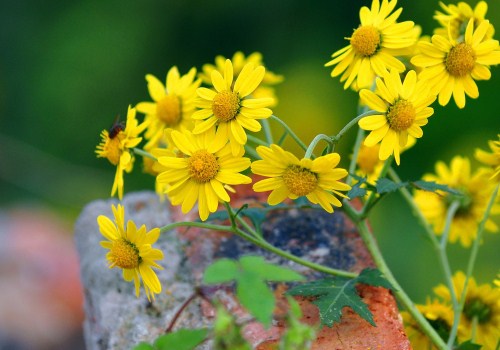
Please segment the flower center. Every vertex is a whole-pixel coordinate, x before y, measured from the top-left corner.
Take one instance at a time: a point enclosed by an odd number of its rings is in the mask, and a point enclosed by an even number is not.
[[[475,317],[480,324],[488,322],[491,318],[492,314],[492,309],[490,305],[484,303],[481,299],[477,298],[472,298],[466,301],[463,312],[468,319],[472,321]]]
[[[408,129],[413,123],[415,119],[416,113],[412,103],[404,99],[400,99],[393,104],[389,109],[386,115],[390,126],[393,130],[398,131],[403,131]]]
[[[465,188],[459,188],[460,194],[455,194],[451,193],[447,194],[445,200],[448,208],[453,202],[458,201],[459,205],[455,213],[455,216],[465,216],[470,214],[470,210],[472,206],[472,197]]]
[[[189,158],[188,163],[188,167],[191,178],[199,182],[203,183],[208,182],[214,178],[218,172],[220,167],[215,156],[205,150],[198,150]]]
[[[167,95],[157,102],[157,116],[168,126],[174,126],[178,124],[181,118],[181,105],[180,100],[177,96],[173,95]]]
[[[438,318],[434,320],[431,320],[426,318],[427,320],[434,329],[440,336],[443,340],[447,340],[449,336],[451,330],[449,325],[444,319]]]
[[[212,110],[214,114],[219,120],[223,122],[227,122],[233,119],[239,112],[241,106],[240,104],[241,100],[236,92],[228,91],[221,91],[214,97],[212,105]]]
[[[355,30],[350,40],[351,45],[358,54],[365,56],[370,56],[374,54],[377,50],[379,46],[381,41],[380,34],[377,29],[373,26],[362,26]]]
[[[113,261],[113,266],[117,266],[121,268],[131,269],[133,268],[137,268],[141,262],[141,258],[139,254],[139,251],[136,245],[125,239],[121,239],[113,242],[113,245],[110,251]]]
[[[312,192],[316,187],[318,182],[317,175],[309,170],[300,166],[296,165],[290,165],[284,172],[282,176],[284,182],[286,186],[292,194],[299,196],[303,196],[308,194]]]
[[[466,43],[461,43],[450,49],[450,50],[445,60],[445,66],[447,70],[451,75],[459,77],[463,77],[471,72],[475,64],[476,58],[474,51],[470,45]]]

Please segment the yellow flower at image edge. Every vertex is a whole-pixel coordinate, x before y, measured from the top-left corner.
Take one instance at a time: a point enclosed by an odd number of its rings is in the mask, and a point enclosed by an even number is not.
[[[499,141],[490,140],[488,143],[492,153],[489,153],[480,149],[476,149],[475,154],[475,158],[484,164],[491,167],[491,170],[487,171],[492,174],[490,178],[494,181],[500,182],[500,134],[498,135]]]
[[[400,163],[400,153],[409,143],[409,136],[420,138],[424,135],[421,127],[427,124],[429,118],[434,112],[432,108],[428,106],[434,102],[436,96],[430,94],[424,82],[418,81],[415,71],[408,71],[403,83],[398,72],[393,69],[390,73],[384,74],[383,79],[377,77],[375,92],[365,89],[360,91],[360,100],[378,114],[362,118],[358,123],[361,129],[371,131],[364,141],[365,146],[371,147],[380,142],[379,158],[384,161],[393,153],[398,166]]]
[[[459,337],[464,341],[472,338],[473,327],[475,327],[475,335],[474,342],[483,346],[483,349],[496,349],[496,345],[500,338],[500,289],[493,287],[489,284],[485,284],[477,285],[475,279],[471,277],[469,280],[468,287],[466,292],[464,308],[462,312],[459,327]],[[454,288],[456,295],[460,296],[463,290],[465,279],[465,274],[459,271],[454,274],[452,279]],[[434,288],[434,293],[446,302],[451,303],[450,290],[444,285],[440,285]]]
[[[416,305],[418,309],[440,336],[445,341],[447,341],[450,333],[451,327],[453,323],[453,311],[450,305],[441,301],[435,299],[433,300],[428,299],[424,305]],[[406,333],[413,349],[438,350],[432,343],[432,342],[421,329],[418,324],[408,312],[404,311],[400,314],[402,315]]]
[[[336,167],[340,161],[340,155],[334,153],[319,157],[313,160],[305,158],[300,160],[292,154],[273,144],[269,147],[261,146],[257,147],[256,151],[262,159],[252,163],[251,167],[252,173],[270,178],[259,181],[253,185],[254,191],[259,192],[272,191],[268,198],[268,204],[273,205],[278,204],[287,198],[294,199],[304,196],[311,202],[319,205],[328,212],[333,213],[333,206],[339,207],[343,205],[334,195],[346,198],[340,191],[348,191],[352,187],[339,181],[347,175],[347,170]]]
[[[189,212],[198,201],[198,209],[201,220],[205,221],[209,214],[217,210],[219,201],[229,202],[230,198],[224,186],[229,185],[247,184],[251,182],[250,178],[239,173],[250,167],[250,159],[242,157],[245,150],[240,147],[238,155],[233,155],[229,143],[224,145],[218,142],[214,142],[215,130],[211,129],[202,134],[194,135],[187,131],[183,133],[174,130],[171,135],[174,144],[184,156],[183,158],[177,157],[160,157],[158,160],[163,170],[156,179],[159,183],[168,185],[166,192],[173,206],[182,204],[183,213]]]
[[[273,112],[268,108],[273,102],[273,98],[251,98],[251,94],[260,84],[265,74],[265,68],[261,66],[255,67],[253,63],[249,63],[244,66],[233,85],[233,67],[230,60],[225,60],[224,77],[216,70],[212,70],[212,81],[215,91],[207,88],[198,88],[197,92],[200,97],[198,107],[202,109],[193,114],[192,118],[197,121],[193,133],[199,134],[211,129],[216,129],[215,141],[222,147],[229,139],[233,155],[237,155],[242,147],[247,141],[246,129],[253,132],[261,131],[261,125],[257,120],[269,118]]]
[[[394,56],[402,55],[415,44],[416,40],[415,32],[413,31],[414,23],[410,21],[395,23],[402,11],[401,7],[389,16],[397,4],[396,0],[383,0],[381,4],[379,0],[372,0],[371,10],[364,5],[360,11],[360,20],[361,24],[348,39],[350,44],[332,55],[333,59],[324,66],[336,65],[331,74],[332,78],[342,74],[340,81],[345,81],[344,88],[347,89],[355,81],[358,88],[368,88],[373,82],[374,76],[381,76],[392,68],[401,74],[405,70],[405,65]]]
[[[491,76],[489,66],[499,64],[500,60],[499,41],[485,38],[489,27],[489,21],[485,20],[474,30],[474,22],[471,18],[466,28],[464,42],[457,42],[456,40],[438,35],[433,35],[431,43],[421,41],[418,46],[422,54],[414,56],[410,62],[416,66],[424,68],[419,74],[419,78],[425,80],[434,93],[439,94],[439,104],[444,106],[448,103],[452,95],[459,108],[465,108],[465,94],[472,98],[478,98],[479,92],[475,80],[489,80]]]
[[[144,287],[148,300],[154,299],[155,295],[161,293],[161,284],[156,274],[152,268],[162,269],[163,268],[154,261],[163,259],[163,251],[151,247],[159,239],[160,231],[157,227],[148,232],[144,224],[138,229],[134,222],[129,220],[125,228],[124,215],[124,209],[122,205],[114,206],[113,204],[112,208],[115,219],[113,223],[107,216],[100,215],[97,220],[101,234],[108,240],[101,242],[101,246],[109,250],[106,256],[110,268],[118,267],[122,269],[123,273],[123,277],[125,281],[133,281],[137,298],[140,293],[140,280],[142,279]]]
[[[115,124],[109,131],[104,129],[101,133],[101,142],[96,148],[97,157],[107,158],[109,162],[117,167],[114,181],[111,192],[112,197],[117,191],[119,199],[123,199],[123,189],[124,185],[123,176],[123,171],[132,172],[134,160],[133,154],[130,153],[130,149],[137,146],[143,140],[139,136],[147,126],[147,122],[139,124],[136,118],[136,109],[129,106],[127,116],[125,128],[120,124]]]
[[[442,192],[436,193],[419,190],[415,191],[414,200],[428,221],[434,228],[435,232],[440,235],[444,229],[447,211],[452,202],[458,201],[459,206],[452,220],[449,235],[449,240],[452,244],[458,241],[465,247],[469,247],[476,236],[478,227],[483,217],[491,195],[494,185],[482,171],[471,172],[469,159],[457,156],[452,159],[449,167],[443,162],[435,163],[436,174],[425,174],[422,180],[431,181],[448,186],[453,189],[460,191],[462,195],[456,195]],[[498,227],[493,220],[487,219],[485,229],[490,232],[498,232]],[[500,213],[500,206],[498,202],[493,204],[491,214]]]

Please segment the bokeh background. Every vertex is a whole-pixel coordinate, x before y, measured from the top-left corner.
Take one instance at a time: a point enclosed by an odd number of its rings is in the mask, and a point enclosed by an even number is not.
[[[359,23],[358,8],[371,2],[367,0],[305,2],[300,0],[246,1],[238,0],[186,1],[47,1],[26,0],[5,2],[0,5],[0,235],[0,340],[10,339],[10,348],[63,348],[67,343],[80,344],[79,325],[81,317],[77,264],[71,240],[72,226],[83,206],[92,200],[109,197],[115,169],[105,160],[95,158],[94,151],[101,130],[110,127],[116,115],[126,116],[127,105],[149,100],[144,75],[150,73],[163,78],[170,67],[176,64],[182,73],[210,62],[219,54],[229,57],[239,49],[246,54],[261,51],[267,68],[286,77],[277,88],[280,105],[273,110],[308,142],[318,133],[334,134],[356,114],[357,96],[352,90],[344,91],[341,82],[330,77],[330,69],[323,67],[333,52],[346,45],[345,39]],[[403,179],[417,179],[427,172],[431,172],[437,159],[449,162],[454,154],[472,157],[475,147],[486,149],[486,142],[500,133],[499,99],[500,68],[492,68],[492,80],[479,83],[480,97],[476,100],[467,99],[466,109],[460,110],[452,103],[445,108],[435,105],[435,112],[417,145],[403,155],[402,164],[398,169]],[[380,245],[397,277],[415,300],[422,302],[440,280],[440,272],[432,250],[406,205],[397,195],[391,195],[375,210],[371,218]],[[475,275],[479,282],[490,282],[500,269],[500,235],[487,234],[482,245]],[[436,25],[432,17],[439,4],[436,0],[400,0],[398,6],[405,8],[400,20],[412,20],[421,25],[425,34],[430,34]],[[136,168],[125,180],[126,192],[153,188],[153,179]],[[468,251],[456,245],[449,248],[454,269],[465,268]],[[355,133],[354,129],[342,141],[338,148],[346,165]],[[500,27],[500,1],[489,1],[488,19]],[[48,303],[40,296],[58,298],[53,308],[42,309],[39,305]],[[12,307],[12,300],[19,304],[28,303],[21,312]],[[47,328],[47,320],[53,322],[52,333]],[[50,334],[42,342],[40,334]],[[24,345],[17,340],[24,335]]]

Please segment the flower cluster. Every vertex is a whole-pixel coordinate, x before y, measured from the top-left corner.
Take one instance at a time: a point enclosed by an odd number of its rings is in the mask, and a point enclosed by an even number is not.
[[[478,285],[472,276],[467,282],[467,288],[464,293],[464,288],[466,281],[466,275],[461,271],[457,271],[452,278],[453,292],[459,299],[464,294],[464,299],[458,301],[463,303],[463,308],[458,318],[459,322],[457,330],[458,334],[458,340],[462,342],[474,338],[474,342],[482,345],[484,349],[495,349],[500,336],[500,288],[487,283]],[[455,317],[451,303],[451,292],[449,288],[441,284],[434,288],[435,299],[427,299],[426,305],[417,305],[424,316],[438,332],[445,342],[450,335]],[[407,334],[415,349],[436,349],[414,320],[407,312],[402,312]]]
[[[486,18],[487,4],[481,0],[474,9],[463,3],[442,6],[434,15],[440,26],[431,38],[421,36],[421,28],[412,21],[397,22],[403,10],[396,7],[397,0],[372,0],[371,7],[363,6],[359,12],[360,24],[348,39],[349,45],[335,52],[326,66],[334,66],[331,74],[359,95],[360,113],[334,136],[319,134],[306,146],[284,121],[273,115],[277,100],[273,87],[284,78],[265,69],[261,53],[244,54],[237,51],[231,59],[217,55],[214,64],[205,63],[200,71],[193,67],[183,76],[175,66],[169,69],[164,82],[149,73],[146,78],[150,99],[128,109],[126,121],[116,123],[108,130],[103,130],[95,153],[117,167],[111,193],[122,199],[124,188],[123,173],[133,171],[134,155],[143,157],[144,171],[155,176],[155,189],[162,200],[167,200],[186,214],[194,209],[201,220],[177,223],[161,228],[165,232],[176,227],[193,226],[231,232],[265,249],[319,271],[352,278],[353,273],[324,267],[304,260],[267,243],[258,223],[248,216],[247,204],[236,210],[229,205],[236,186],[245,184],[255,192],[268,192],[267,203],[251,210],[287,210],[290,206],[297,205],[333,213],[335,208],[343,207],[345,214],[352,222],[388,281],[397,286],[368,230],[366,220],[371,209],[386,194],[400,190],[421,221],[431,243],[438,252],[448,286],[439,285],[424,305],[408,304],[409,297],[399,299],[414,317],[403,314],[409,338],[416,349],[445,348],[440,340],[464,342],[471,339],[492,350],[500,336],[500,281],[496,279],[492,285],[477,285],[474,279],[459,272],[452,276],[445,248],[449,241],[472,249],[469,267],[473,265],[484,230],[498,232],[498,226],[491,217],[500,213],[500,140],[489,140],[489,150],[476,149],[475,157],[482,165],[476,169],[467,157],[455,156],[449,164],[437,162],[434,174],[425,174],[420,181],[402,181],[391,164],[392,158],[400,166],[402,153],[416,144],[434,111],[431,106],[435,101],[444,106],[453,98],[458,108],[464,108],[466,97],[476,98],[480,95],[475,81],[489,79],[491,66],[500,63],[500,44],[493,38],[494,28]],[[123,205],[112,206],[114,221],[102,215],[96,220],[105,239],[100,245],[109,250],[106,256],[109,266],[122,269],[124,280],[134,282],[137,297],[142,283],[150,301],[163,289],[154,269],[161,269],[162,251],[151,246],[159,239],[160,229],[138,228],[132,220],[125,223]],[[341,138],[351,127],[359,127],[358,133],[348,171],[340,166],[342,157],[334,151]],[[285,149],[288,136],[305,152],[298,156]],[[276,122],[285,130],[277,142],[274,138],[271,122]],[[231,227],[204,221],[228,216]],[[142,123],[136,119],[136,110],[144,115]],[[228,213],[214,215],[222,205]],[[316,148],[321,141],[327,143],[321,152]],[[415,188],[413,196],[407,188]],[[137,147],[144,140],[143,149]]]

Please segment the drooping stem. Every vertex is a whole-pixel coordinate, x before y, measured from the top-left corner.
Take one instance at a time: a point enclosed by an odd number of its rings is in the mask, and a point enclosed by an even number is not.
[[[368,110],[359,115],[347,123],[335,136],[331,137],[332,140],[334,144],[338,143],[338,142],[344,135],[350,129],[355,125],[363,118],[371,115],[380,114],[380,112],[372,110]]]
[[[352,278],[356,277],[358,274],[342,270],[331,268],[305,260],[299,257],[278,248],[272,245],[263,239],[258,239],[253,236],[259,233],[248,234],[237,227],[234,228],[229,226],[209,224],[200,222],[176,222],[167,225],[160,228],[160,232],[164,233],[178,227],[195,227],[214,230],[216,231],[229,232],[233,233],[250,242],[260,247],[284,258],[295,262],[299,264],[320,272],[321,272],[331,275]]]
[[[315,136],[315,137],[311,142],[308,147],[305,154],[304,158],[310,158],[313,156],[313,152],[318,143],[323,140],[327,142],[329,146],[331,144],[332,144],[332,138],[324,134],[319,134]]]

